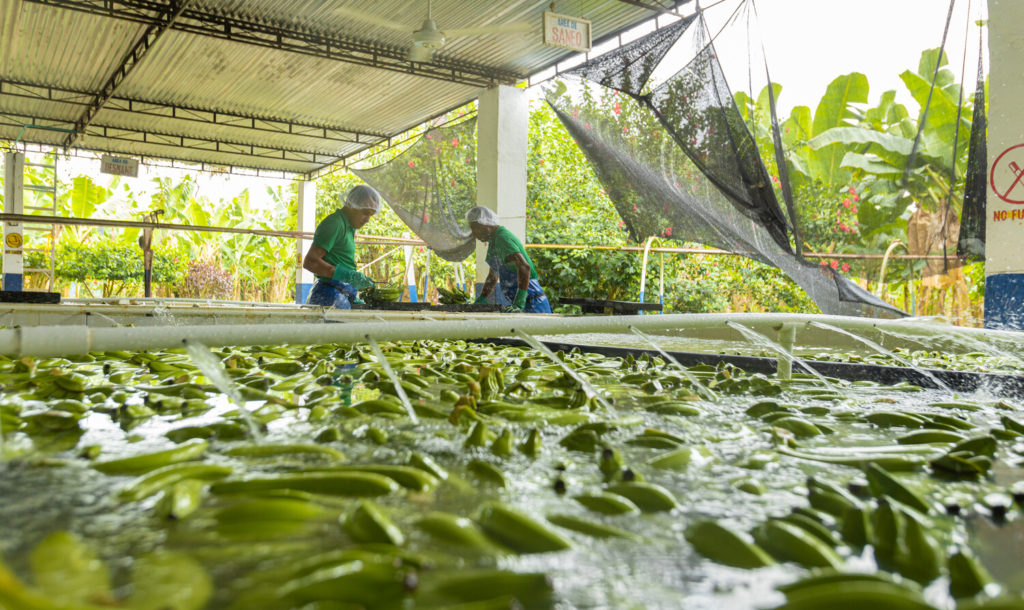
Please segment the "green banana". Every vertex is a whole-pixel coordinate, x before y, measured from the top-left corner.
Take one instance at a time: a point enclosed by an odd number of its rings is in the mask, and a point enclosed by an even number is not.
[[[764,549],[774,557],[781,560],[794,561],[806,567],[826,567],[839,568],[842,564],[842,560],[832,548],[805,530],[793,524],[778,520],[769,520],[754,530],[754,538]]]
[[[565,550],[573,547],[570,541],[523,513],[499,502],[485,502],[478,510],[475,519],[489,537],[519,553],[538,553]]]
[[[590,510],[596,512],[613,515],[624,514],[636,514],[641,511],[632,501],[620,495],[606,492],[597,492],[599,493],[581,495],[573,498]]]
[[[225,451],[226,455],[245,457],[274,457],[282,455],[301,454],[318,454],[337,460],[343,460],[346,456],[340,451],[323,445],[304,443],[255,443],[235,446]]]
[[[170,464],[192,460],[201,456],[209,446],[205,440],[194,439],[183,443],[171,449],[112,460],[97,462],[92,465],[95,469],[106,474],[142,474]]]
[[[947,564],[949,576],[949,591],[951,596],[958,599],[972,597],[982,592],[994,580],[978,559],[965,548],[961,548],[948,558]]]
[[[726,527],[715,521],[697,521],[686,528],[685,536],[697,552],[710,560],[734,567],[751,569],[775,564],[774,560],[745,534]]]
[[[922,497],[908,488],[884,470],[875,464],[869,464],[866,470],[869,487],[873,495],[878,496],[887,495],[908,506],[925,514],[929,514],[931,510],[930,504]]]
[[[414,523],[417,527],[441,542],[457,546],[470,548],[477,552],[489,555],[504,555],[509,553],[508,549],[489,539],[475,522],[468,518],[444,512],[432,512],[419,519]]]
[[[211,487],[211,492],[218,494],[244,494],[265,491],[288,489],[331,495],[369,497],[384,495],[398,491],[399,485],[389,477],[367,472],[343,472],[321,473],[308,473],[261,477],[215,483]]]
[[[207,485],[206,481],[195,479],[185,479],[172,485],[165,492],[156,508],[158,514],[167,518],[178,520],[184,519],[196,511],[201,503],[203,488]]]
[[[670,511],[676,507],[678,503],[672,494],[665,488],[652,483],[632,481],[634,482],[622,482],[606,487],[608,492],[622,496],[630,500],[644,512],[655,512]]]
[[[364,499],[357,502],[355,508],[342,518],[342,525],[345,530],[355,541],[365,543],[385,543],[400,546],[404,543],[405,539],[401,531],[390,518],[385,515],[376,504]]]
[[[552,514],[547,516],[548,521],[560,527],[581,533],[588,536],[596,538],[624,538],[634,540],[640,540],[640,537],[626,530],[587,520],[573,515],[565,514]]]

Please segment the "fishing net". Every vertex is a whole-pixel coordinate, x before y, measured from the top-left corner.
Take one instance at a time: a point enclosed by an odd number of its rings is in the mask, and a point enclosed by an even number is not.
[[[476,117],[455,124],[430,129],[407,150],[379,166],[362,169],[352,169],[353,173],[375,188],[406,225],[435,252],[445,260],[456,262],[464,259],[475,251],[475,242],[465,222],[465,213],[476,204]]]
[[[811,264],[797,255],[789,238],[795,219],[786,217],[779,205],[772,179],[734,101],[702,19],[687,18],[579,67],[548,90],[548,102],[587,157],[634,240],[641,241],[650,236],[701,243],[743,255],[784,270],[827,314],[889,317],[905,315],[864,290],[828,266]],[[665,73],[666,65],[684,65],[678,72]],[[678,60],[681,48],[688,59]]]
[[[985,210],[987,195],[987,120],[985,108],[985,95],[984,68],[980,48],[972,123],[962,211],[957,251],[959,257],[969,260],[985,260],[985,229],[986,225]]]

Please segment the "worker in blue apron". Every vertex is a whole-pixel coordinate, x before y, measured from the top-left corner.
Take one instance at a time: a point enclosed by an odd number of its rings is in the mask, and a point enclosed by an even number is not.
[[[500,283],[502,293],[510,304],[504,311],[534,313],[552,313],[550,303],[538,281],[538,276],[534,264],[526,252],[522,243],[511,231],[500,225],[498,215],[488,208],[477,206],[468,211],[466,217],[473,236],[477,239],[488,244],[486,260],[490,270],[481,292],[474,302],[478,304],[487,303],[496,284]]]
[[[316,228],[312,245],[303,260],[303,268],[315,274],[317,279],[307,299],[307,304],[351,310],[351,305],[364,303],[358,297],[357,292],[373,285],[373,280],[356,270],[355,255],[355,231],[363,226],[380,210],[381,204],[380,196],[375,189],[367,185],[358,185],[349,190],[345,197],[344,205],[321,221]]]

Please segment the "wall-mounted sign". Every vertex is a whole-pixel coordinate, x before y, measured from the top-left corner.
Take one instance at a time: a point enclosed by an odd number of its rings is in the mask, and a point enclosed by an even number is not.
[[[591,22],[585,19],[556,13],[546,10],[543,14],[543,41],[545,45],[568,49],[580,52],[588,52],[591,48]]]
[[[139,161],[129,157],[124,157],[109,155],[103,155],[101,159],[101,166],[100,171],[104,173],[130,177],[138,177],[138,171]]]

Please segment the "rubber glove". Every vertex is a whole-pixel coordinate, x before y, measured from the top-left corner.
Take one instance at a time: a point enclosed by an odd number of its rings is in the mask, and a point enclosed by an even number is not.
[[[480,294],[473,302],[473,304],[477,305],[484,304],[488,304],[488,297],[481,295]]]
[[[349,299],[351,304],[365,305],[367,303],[361,299],[357,296],[354,296]]]
[[[525,307],[528,294],[526,290],[518,289],[516,293],[515,297],[513,301],[513,306],[519,310],[519,311],[523,311]]]
[[[357,291],[359,291],[374,285],[373,280],[359,272],[351,269],[345,268],[339,265],[336,268],[332,278],[333,280],[349,284]]]

